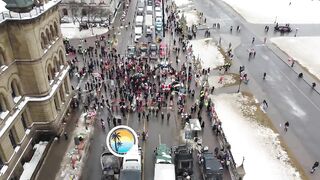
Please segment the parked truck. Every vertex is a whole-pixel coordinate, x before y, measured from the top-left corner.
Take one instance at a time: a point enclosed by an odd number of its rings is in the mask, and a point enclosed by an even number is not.
[[[153,23],[153,16],[149,14],[148,13],[145,17],[145,27],[147,36],[152,36],[153,28],[154,30]]]
[[[171,154],[171,149],[164,144],[160,144],[156,149],[155,154],[156,158],[155,163],[155,167],[154,180],[175,180],[175,168],[173,162],[173,160]]]
[[[136,26],[141,26],[142,28],[143,24],[143,16],[136,16]]]
[[[141,172],[141,153],[138,147],[138,145],[134,145],[127,153],[124,157],[123,159],[123,163],[122,168],[120,171],[120,179],[118,180],[141,180],[142,175]]]

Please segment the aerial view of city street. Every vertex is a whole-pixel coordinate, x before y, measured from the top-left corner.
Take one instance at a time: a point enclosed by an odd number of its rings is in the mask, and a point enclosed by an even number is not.
[[[21,0],[0,0],[0,180],[197,180],[319,180],[320,142],[320,66],[317,52],[320,45],[320,0]]]

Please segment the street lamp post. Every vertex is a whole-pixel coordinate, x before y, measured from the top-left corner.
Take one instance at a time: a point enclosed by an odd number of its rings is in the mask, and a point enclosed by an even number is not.
[[[238,94],[240,91],[242,80],[240,75],[240,80],[237,92]]]
[[[244,66],[240,66],[239,71],[239,76],[240,80],[237,92],[238,94],[240,91],[242,81],[241,72],[244,71],[245,67]]]

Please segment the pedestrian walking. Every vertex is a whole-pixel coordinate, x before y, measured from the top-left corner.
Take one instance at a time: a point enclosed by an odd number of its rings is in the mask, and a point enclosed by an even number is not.
[[[255,41],[255,37],[253,37],[252,39],[252,43],[253,45]]]
[[[287,122],[289,121],[285,122],[284,127],[284,131],[287,132],[289,127],[289,122]]]
[[[268,108],[268,104],[266,100],[263,100],[263,104],[264,104],[266,108]]]
[[[170,112],[168,112],[167,115],[167,121],[171,120],[170,119]]]
[[[161,119],[164,120],[164,112],[161,112]]]
[[[66,131],[64,133],[65,140],[68,140],[68,135]]]
[[[319,162],[317,160],[313,165],[310,172],[312,175],[319,166]]]
[[[266,78],[266,74],[267,75],[265,71],[263,74],[263,80],[267,79]]]

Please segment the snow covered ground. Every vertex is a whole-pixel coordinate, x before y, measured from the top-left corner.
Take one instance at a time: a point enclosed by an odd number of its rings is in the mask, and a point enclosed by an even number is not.
[[[23,165],[24,170],[21,176],[20,175],[20,180],[30,180],[35,170],[35,169],[39,162],[45,150],[48,143],[47,141],[40,141],[38,144],[34,145],[33,149],[35,149],[34,155],[33,155],[31,160]]]
[[[244,111],[251,113],[254,113],[257,108],[255,106],[243,105],[251,99],[239,93],[235,94],[222,94],[215,96],[210,96],[215,104],[217,114],[222,123],[222,127],[231,146],[231,150],[237,165],[240,165],[243,157],[245,157],[244,166],[246,173],[244,180],[283,180],[287,179],[294,180],[300,180],[301,178],[297,170],[288,163],[289,159],[287,153],[282,148],[277,134],[270,129],[261,125],[255,120],[248,118],[243,115]]]
[[[179,13],[179,17],[182,17],[182,14],[184,15],[186,20],[188,28],[189,26],[190,28],[193,24],[198,25],[200,21],[199,17],[197,13],[197,10],[191,9],[193,10],[185,11],[183,13]]]
[[[316,76],[319,80],[320,78],[320,62],[318,58],[319,54],[317,47],[320,47],[320,37],[280,37],[278,38],[271,38],[271,42],[275,44],[282,50],[291,57],[298,62],[303,66],[309,70],[309,72]]]
[[[197,58],[199,57],[201,61],[202,68],[204,68],[206,69],[210,67],[211,69],[224,65],[224,58],[223,56],[218,49],[218,48],[211,38],[205,38],[207,39],[191,40],[190,43],[192,46],[193,51],[193,55]]]
[[[177,6],[179,8],[187,6],[191,4],[193,2],[190,0],[173,0]]]
[[[74,23],[76,24],[70,23],[62,23],[61,26],[61,31],[63,35],[63,37],[66,37],[70,39],[77,39],[89,37],[97,35],[100,35],[108,32],[108,28],[100,27],[95,27],[91,29],[91,28],[84,30],[79,31],[79,23]]]
[[[300,23],[304,24],[315,23],[320,23],[320,1],[316,0],[222,0],[235,9],[239,13],[248,21],[252,23],[273,23],[276,21],[280,23]]]
[[[224,86],[225,85],[232,84],[236,83],[236,81],[232,75],[228,74],[227,75],[215,76],[209,76],[208,79],[208,83],[210,88],[214,86],[216,88],[220,88]],[[222,80],[220,79],[222,78]],[[220,81],[221,80],[221,83]]]

